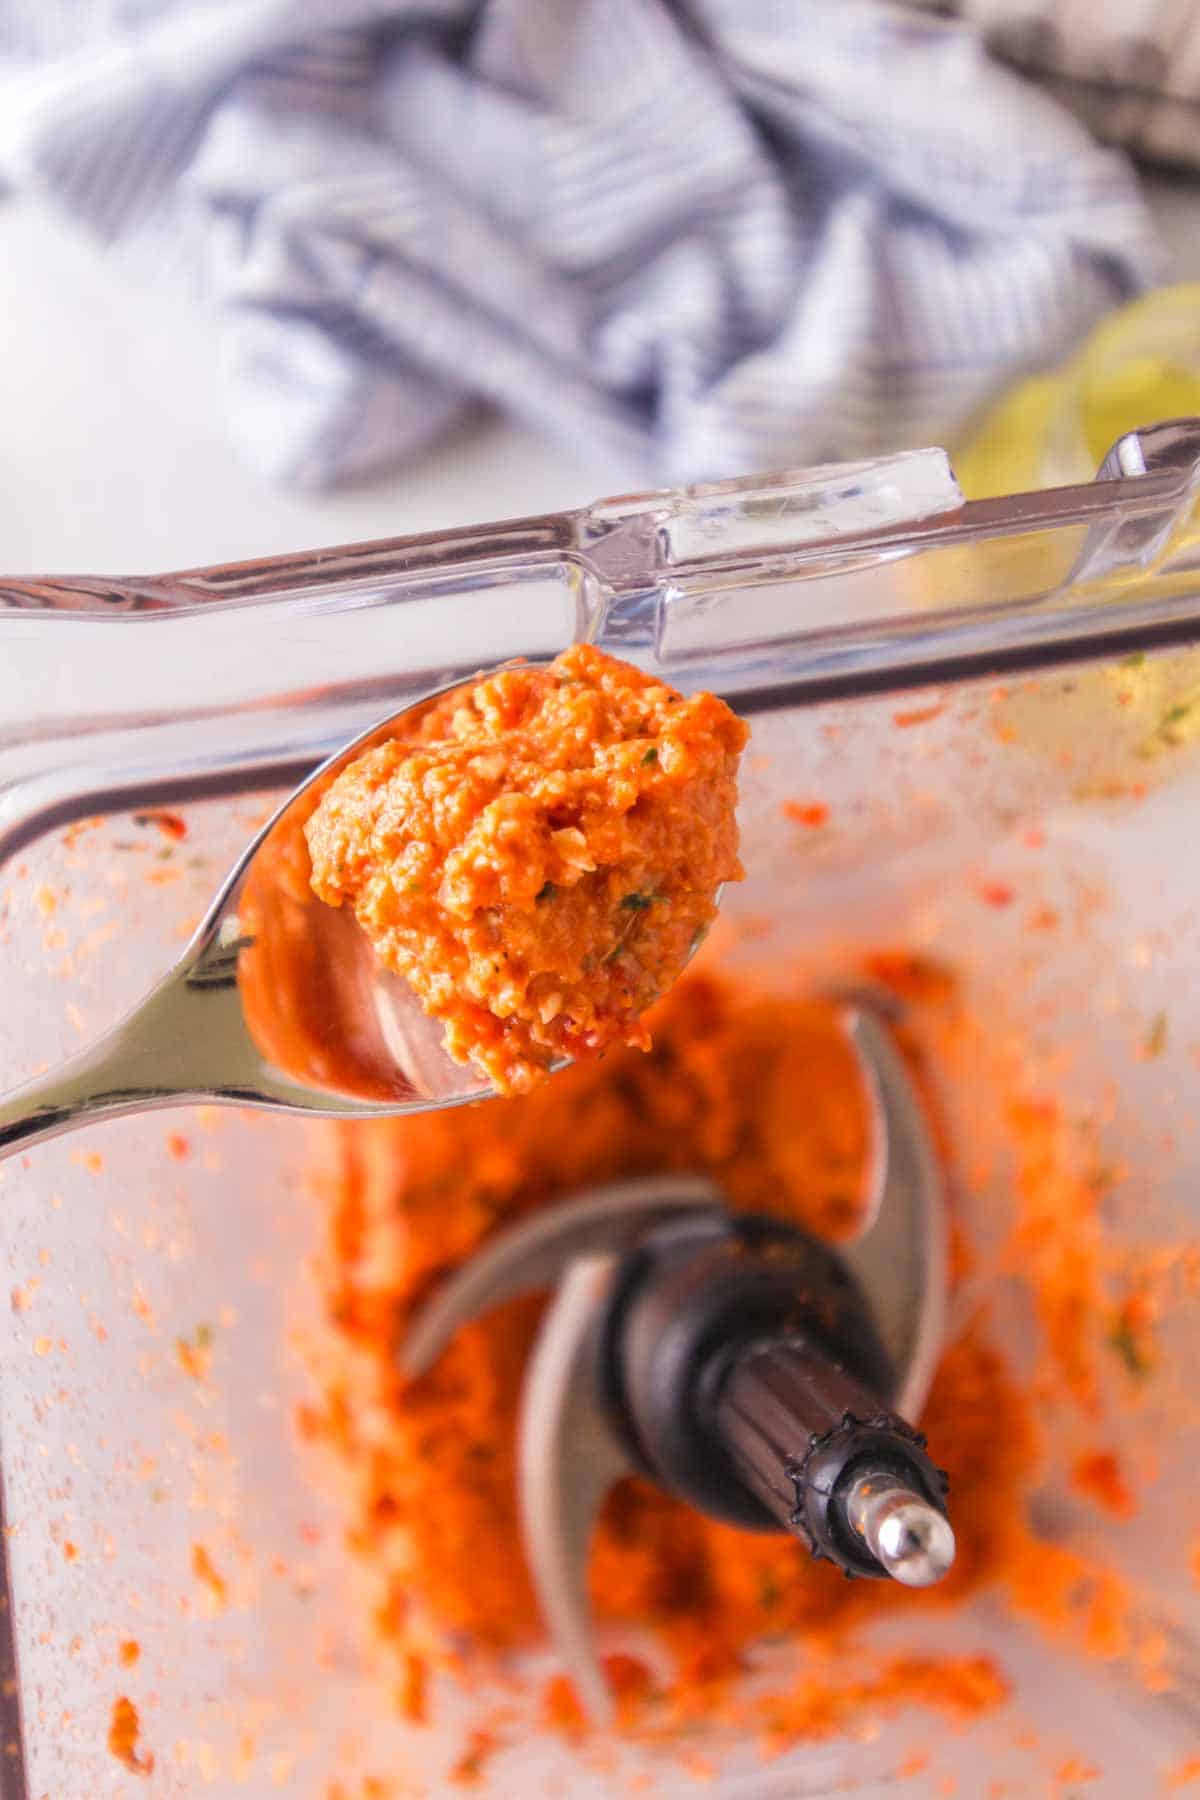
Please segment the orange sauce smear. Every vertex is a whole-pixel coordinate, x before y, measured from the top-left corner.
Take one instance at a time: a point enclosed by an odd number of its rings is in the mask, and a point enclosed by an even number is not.
[[[127,1696],[121,1696],[114,1702],[108,1736],[108,1749],[111,1755],[119,1761],[132,1773],[142,1776],[150,1776],[156,1764],[152,1755],[139,1749],[141,1725],[137,1708]]]

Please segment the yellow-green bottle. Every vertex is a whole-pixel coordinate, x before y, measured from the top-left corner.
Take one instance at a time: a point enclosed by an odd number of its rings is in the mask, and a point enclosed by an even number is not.
[[[1113,442],[1127,431],[1168,418],[1200,414],[1200,284],[1184,284],[1151,293],[1106,318],[1074,357],[1056,371],[1031,377],[1006,395],[954,452],[954,467],[965,495],[971,500],[1089,480]]]

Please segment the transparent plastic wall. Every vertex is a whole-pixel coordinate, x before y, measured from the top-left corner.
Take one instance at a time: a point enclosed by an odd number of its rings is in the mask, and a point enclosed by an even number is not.
[[[983,1049],[926,1045],[930,1080],[949,1126],[955,1207],[985,1273],[956,1293],[956,1317],[981,1304],[1018,1365],[1033,1331],[1002,1265],[1015,1202],[1004,1129],[1014,1090],[1053,1098],[1114,1179],[1103,1200],[1105,1243],[1171,1250],[1200,1237],[1200,648],[1188,573],[1137,546],[1064,599],[1063,582],[1099,542],[1091,515],[1064,528],[985,530],[814,570],[759,546],[680,579],[618,583],[572,553],[443,582],[418,626],[405,627],[394,577],[354,596],[211,604],[185,617],[55,619],[116,657],[128,631],[159,632],[161,694],[140,649],[141,710],[80,709],[63,685],[101,681],[43,649],[37,733],[8,744],[10,853],[0,876],[0,1076],[8,1087],[102,1031],[177,955],[216,881],[272,801],[272,777],[385,710],[394,695],[500,656],[550,654],[581,630],[680,683],[724,690],[751,720],[741,811],[748,881],[730,896],[711,955],[785,988],[859,981],[865,953],[917,953],[949,972]],[[461,1747],[460,1702],[439,1691],[434,1728],[405,1727],[376,1682],[333,1485],[297,1434],[315,1306],[308,1265],[322,1235],[321,1203],[309,1180],[314,1130],[298,1120],[194,1108],[113,1123],[45,1146],[0,1168],[7,1307],[0,1307],[0,1424],[14,1668],[5,1684],[6,1795],[75,1797],[360,1793],[364,1775],[438,1794]],[[729,1795],[930,1794],[934,1775],[964,1796],[1043,1794],[1057,1769],[1086,1766],[1089,1796],[1147,1795],[1200,1749],[1200,1610],[1188,1570],[1200,1520],[1194,1307],[1162,1320],[1154,1378],[1103,1414],[1105,1441],[1137,1478],[1137,1516],[1117,1523],[1082,1505],[1065,1476],[1076,1439],[1049,1414],[1034,1524],[1060,1542],[1098,1550],[1130,1583],[1145,1631],[1164,1646],[1152,1682],[1130,1653],[1091,1657],[1022,1623],[986,1588],[960,1610],[893,1610],[875,1636],[890,1649],[992,1655],[1012,1688],[1008,1704],[963,1727],[907,1711],[764,1765],[755,1742],[701,1744]],[[650,1770],[659,1795],[696,1791],[673,1747],[573,1746],[543,1733],[519,1683],[504,1696],[515,1720],[476,1792],[620,1794]],[[117,1696],[136,1701],[150,1778],[114,1760],[107,1742]],[[337,622],[356,644],[356,671],[343,682],[328,662]],[[217,745],[240,767],[235,794],[192,795],[219,784]],[[362,646],[373,615],[379,651],[368,676]]]

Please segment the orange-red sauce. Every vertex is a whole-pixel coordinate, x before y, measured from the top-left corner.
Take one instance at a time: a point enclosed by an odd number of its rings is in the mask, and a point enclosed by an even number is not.
[[[442,1023],[450,1055],[475,1065],[501,1093],[523,1092],[541,1078],[556,1058],[593,1054],[615,1044],[650,1047],[642,1014],[673,983],[714,916],[719,885],[740,878],[735,814],[737,763],[748,731],[724,703],[704,692],[689,697],[588,645],[575,645],[546,668],[510,667],[448,697],[423,717],[417,741],[393,739],[364,753],[334,780],[305,828],[315,892],[333,907],[349,906],[383,964],[408,979],[426,1011]]]

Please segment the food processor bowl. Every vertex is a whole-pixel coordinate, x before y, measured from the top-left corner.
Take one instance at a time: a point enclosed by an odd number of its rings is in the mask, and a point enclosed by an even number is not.
[[[1103,481],[964,505],[941,451],[608,501],[575,513],[147,579],[0,581],[0,1082],[12,1088],[101,1034],[175,958],[221,875],[282,792],[338,744],[419,693],[508,658],[550,656],[583,636],[684,688],[711,687],[751,722],[742,786],[744,885],[728,891],[711,957],[767,986],[838,988],[885,966],[951,984],[955,1002],[932,1022],[915,1006],[910,1027],[938,1106],[960,1237],[949,1331],[986,1308],[989,1332],[1031,1384],[1041,1437],[1039,1474],[1024,1503],[1036,1533],[1105,1567],[1125,1609],[1119,1628],[1058,1629],[985,1583],[958,1608],[891,1606],[833,1673],[853,1682],[872,1656],[955,1657],[996,1670],[1008,1697],[948,1726],[943,1712],[865,1706],[823,1736],[770,1746],[731,1731],[573,1743],[541,1725],[531,1696],[553,1665],[542,1652],[507,1668],[499,1692],[511,1723],[477,1772],[462,1761],[479,1696],[439,1680],[432,1725],[406,1721],[380,1686],[336,1491],[295,1425],[313,1396],[306,1358],[320,1324],[307,1266],[324,1228],[311,1127],[292,1119],[208,1108],[121,1119],[33,1150],[0,1168],[8,1306],[0,1309],[0,1436],[6,1589],[0,1620],[4,1793],[16,1799],[283,1792],[303,1800],[445,1791],[454,1770],[483,1794],[684,1794],[705,1771],[718,1795],[1149,1795],[1184,1781],[1200,1746],[1197,1452],[1196,1196],[1200,1154],[1200,567],[1195,509],[1200,433],[1186,422],[1132,439]],[[1112,1307],[1079,1405],[1046,1387],[1045,1341],[1063,1322],[1032,1317],[1023,1266],[1087,1249]],[[1095,1183],[1096,1210],[1080,1225],[1018,1205],[1050,1135]],[[1080,1490],[1080,1458],[1103,1452],[1131,1490],[1106,1508]],[[137,1706],[138,1744],[122,1760],[109,1741],[121,1697]],[[1153,1313],[1152,1356],[1130,1305]]]

